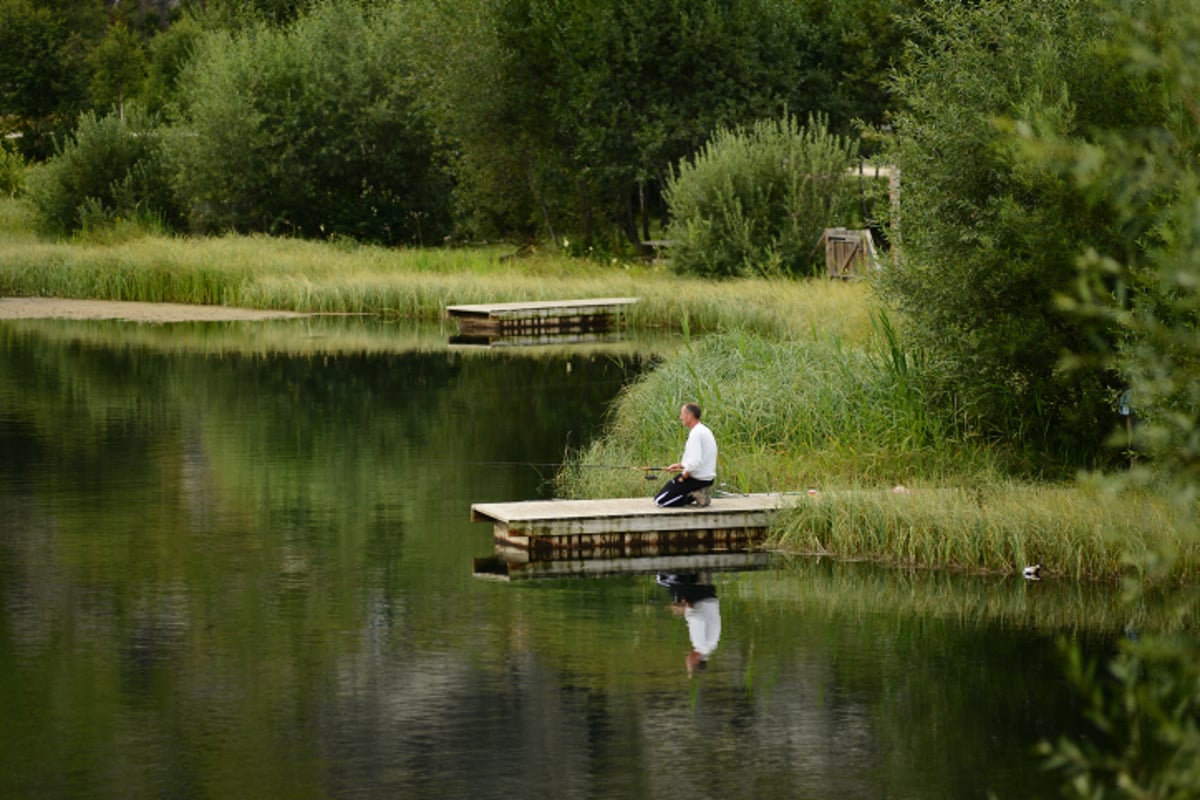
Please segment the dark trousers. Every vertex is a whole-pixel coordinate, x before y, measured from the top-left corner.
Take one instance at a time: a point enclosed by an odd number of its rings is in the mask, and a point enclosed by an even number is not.
[[[713,485],[714,480],[701,480],[693,478],[684,479],[680,476],[676,476],[667,482],[655,497],[655,503],[661,507],[681,506],[695,502],[691,495],[693,491]]]

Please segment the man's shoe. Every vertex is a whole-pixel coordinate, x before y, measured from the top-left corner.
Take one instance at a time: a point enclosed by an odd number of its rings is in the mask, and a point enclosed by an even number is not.
[[[711,502],[711,487],[704,487],[691,493],[696,505],[703,507],[709,506]]]

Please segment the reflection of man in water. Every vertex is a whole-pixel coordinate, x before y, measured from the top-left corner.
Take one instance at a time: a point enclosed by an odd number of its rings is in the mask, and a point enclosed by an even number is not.
[[[683,615],[688,627],[691,648],[685,660],[689,676],[706,668],[708,658],[718,645],[721,631],[720,609],[715,587],[703,576],[684,574],[660,574],[656,578],[656,582],[668,589],[672,597],[674,611]]]

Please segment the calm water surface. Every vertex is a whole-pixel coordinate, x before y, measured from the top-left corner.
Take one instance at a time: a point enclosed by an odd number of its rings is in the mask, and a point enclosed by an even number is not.
[[[435,347],[386,351],[387,331],[373,333],[373,346],[328,353],[304,322],[162,326],[45,321],[0,323],[0,798],[941,798],[1054,796],[1032,747],[1075,727],[1076,713],[1055,663],[1055,638],[1091,634],[1078,620],[1111,603],[1076,587],[898,572],[798,559],[763,571],[714,574],[722,627],[708,670],[688,678],[688,628],[652,575],[504,583],[472,577],[472,559],[492,552],[490,527],[469,521],[471,502],[552,497],[552,463],[598,434],[610,399],[647,364],[644,357],[600,352],[464,351]],[[301,342],[298,347],[263,347],[264,340]]]

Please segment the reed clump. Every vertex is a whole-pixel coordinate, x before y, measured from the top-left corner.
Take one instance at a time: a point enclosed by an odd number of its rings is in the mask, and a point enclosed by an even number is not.
[[[982,573],[1018,573],[1037,564],[1043,576],[1069,577],[1077,580],[1118,579],[1130,569],[1129,554],[1167,545],[1182,552],[1170,580],[1190,580],[1196,578],[1200,547],[1175,536],[1174,513],[1162,497],[1146,491],[1113,492],[1086,483],[1063,486],[996,482],[979,487],[878,489],[823,492],[801,498],[795,507],[780,515],[771,545],[791,552],[876,561],[891,565],[922,568],[946,568]]]

